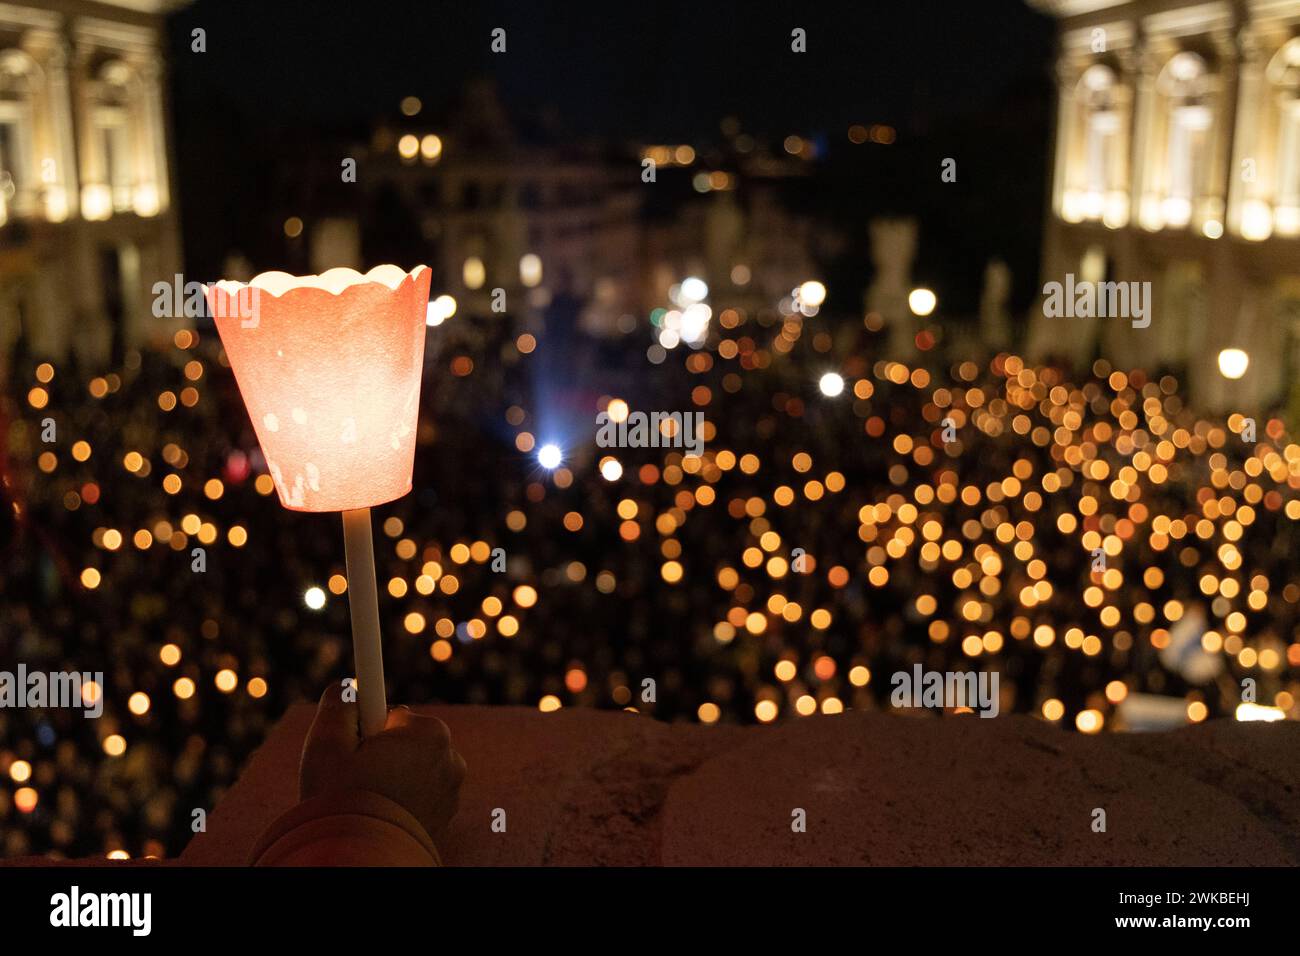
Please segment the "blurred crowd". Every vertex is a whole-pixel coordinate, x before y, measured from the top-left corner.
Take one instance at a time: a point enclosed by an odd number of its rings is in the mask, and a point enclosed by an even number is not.
[[[1298,718],[1300,588],[1290,571],[1300,516],[1300,451],[1279,420],[1199,417],[1182,404],[1175,379],[1098,363],[1081,377],[1005,355],[952,355],[935,326],[906,361],[885,358],[878,320],[721,308],[701,348],[654,349],[643,327],[614,342],[513,327],[507,317],[457,318],[429,331],[413,494],[374,511],[389,702],[626,708],[663,720],[762,722],[890,706],[890,675],[919,663],[931,670],[998,670],[1002,713],[1027,713],[1085,733],[1125,728],[1136,701],[1173,702],[1183,723],[1236,715],[1244,699],[1271,716]],[[281,508],[214,332],[200,327],[102,374],[33,359],[17,363],[0,400],[0,669],[103,671],[104,717],[92,721],[76,710],[0,709],[0,853],[175,856],[285,709],[350,674],[350,636],[339,518]],[[705,454],[693,459],[672,448],[595,448],[596,413],[631,409],[705,413]],[[543,468],[536,453],[544,442],[561,448],[559,467]]]

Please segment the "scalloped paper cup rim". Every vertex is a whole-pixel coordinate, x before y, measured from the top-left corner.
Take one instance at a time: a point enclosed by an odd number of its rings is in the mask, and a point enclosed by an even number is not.
[[[247,283],[230,280],[220,280],[211,286],[231,296],[237,295],[246,288],[253,288],[277,298],[297,289],[306,288],[319,289],[338,296],[350,287],[371,283],[381,284],[394,291],[408,278],[415,279],[428,267],[422,264],[415,266],[409,273],[392,264],[383,264],[375,267],[363,274],[352,268],[340,267],[330,269],[318,275],[296,276],[280,271],[269,271],[258,274]]]

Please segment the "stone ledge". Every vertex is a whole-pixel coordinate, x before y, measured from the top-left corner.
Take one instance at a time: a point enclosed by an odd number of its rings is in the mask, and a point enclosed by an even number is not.
[[[1082,736],[1027,718],[925,718],[858,712],[752,727],[667,724],[623,712],[577,709],[545,714],[527,708],[433,706],[420,709],[444,719],[469,767],[459,812],[440,848],[448,865],[1297,865],[1300,854],[1300,724],[1220,721],[1160,734]],[[288,711],[178,860],[181,865],[241,865],[261,829],[295,801],[300,748],[315,708],[304,703]],[[488,824],[495,807],[507,810],[508,833],[492,833]],[[1107,810],[1108,832],[1098,835],[1089,828],[1095,806]],[[791,810],[807,811],[807,833],[791,833]]]

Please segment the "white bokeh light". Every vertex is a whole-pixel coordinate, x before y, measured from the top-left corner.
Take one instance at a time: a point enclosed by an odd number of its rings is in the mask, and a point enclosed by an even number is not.
[[[923,317],[931,314],[936,306],[937,298],[934,292],[929,289],[921,287],[913,289],[910,293],[908,299],[909,306],[914,315]]]
[[[542,446],[538,453],[538,462],[544,468],[552,470],[558,467],[562,461],[562,453],[559,447],[551,442]]]
[[[426,326],[438,326],[455,314],[457,306],[455,299],[451,295],[443,294],[430,301],[426,310]]]
[[[682,303],[686,305],[704,300],[708,296],[709,290],[707,283],[699,277],[692,276],[681,281],[679,294]]]
[[[707,334],[712,312],[708,305],[701,303],[694,303],[682,311],[679,333],[681,340],[693,346],[703,342]]]
[[[1221,373],[1226,379],[1240,379],[1248,369],[1249,363],[1249,356],[1244,350],[1237,348],[1227,348],[1218,353],[1218,366]]]
[[[823,283],[815,280],[807,280],[798,287],[798,296],[801,303],[816,308],[820,307],[825,301],[827,290]]]

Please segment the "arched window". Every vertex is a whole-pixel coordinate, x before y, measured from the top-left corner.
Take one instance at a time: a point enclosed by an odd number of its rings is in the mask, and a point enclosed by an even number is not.
[[[82,211],[86,219],[104,219],[116,212],[133,211],[142,216],[156,215],[162,206],[165,164],[162,154],[155,84],[147,80],[136,64],[119,59],[111,59],[99,65],[86,89],[85,114],[88,131],[85,147]]]
[[[100,157],[103,183],[108,187],[112,211],[123,212],[132,208],[138,170],[134,140],[138,126],[133,115],[132,74],[130,68],[120,61],[110,61],[101,69],[90,117],[94,146]]]
[[[0,53],[0,224],[12,213],[27,215],[34,209],[40,186],[41,171],[36,161],[33,142],[34,128],[33,100],[40,82],[39,69],[23,51],[10,49]]]
[[[1210,157],[1210,142],[1213,113],[1209,102],[1210,74],[1205,60],[1196,53],[1184,51],[1173,56],[1159,75],[1156,88],[1168,102],[1166,156],[1168,178],[1162,210],[1165,223],[1175,227],[1185,226],[1191,221],[1194,203],[1202,194]]]
[[[1127,212],[1107,208],[1114,205],[1112,193],[1123,191],[1123,125],[1118,95],[1119,91],[1118,78],[1111,68],[1103,64],[1094,64],[1082,74],[1076,93],[1082,112],[1084,145],[1081,208],[1084,217],[1089,219],[1112,218],[1116,213],[1121,219]]]
[[[1300,36],[1285,43],[1270,62],[1267,71],[1267,78],[1276,95],[1277,125],[1276,181],[1274,218],[1276,228],[1284,235],[1300,235]]]

